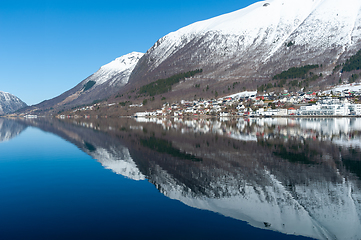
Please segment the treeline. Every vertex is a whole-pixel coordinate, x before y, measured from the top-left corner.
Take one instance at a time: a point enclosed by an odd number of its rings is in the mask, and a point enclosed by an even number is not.
[[[349,58],[351,59],[347,59],[343,67],[342,71],[350,72],[351,71],[356,70],[360,70],[361,68],[361,50],[359,50],[356,54],[351,57]]]
[[[360,76],[357,74],[352,74],[349,79],[349,83],[352,83],[359,79]]]
[[[274,80],[283,80],[290,79],[301,78],[303,79],[307,77],[307,73],[312,69],[320,68],[319,67],[319,65],[305,65],[307,66],[299,67],[293,67],[287,70],[288,71],[283,71],[282,73],[278,74],[273,77]]]
[[[192,77],[193,76],[199,73],[202,73],[203,69],[195,69],[197,70],[187,72],[185,73],[181,73],[177,74],[165,79],[160,79],[156,81],[146,85],[142,86],[139,91],[138,94],[143,94],[153,96],[164,93],[168,92],[171,90],[171,86],[186,78]]]
[[[293,67],[281,73],[274,76],[272,80],[280,80],[272,84],[272,83],[263,84],[256,89],[261,92],[266,91],[274,87],[278,87],[282,88],[283,87],[287,84],[288,86],[297,87],[303,87],[301,86],[307,87],[309,86],[309,82],[315,81],[319,78],[322,77],[322,73],[318,74],[314,74],[314,73],[309,71],[312,69],[319,68],[319,65],[306,65],[306,66],[295,68],[297,67]]]

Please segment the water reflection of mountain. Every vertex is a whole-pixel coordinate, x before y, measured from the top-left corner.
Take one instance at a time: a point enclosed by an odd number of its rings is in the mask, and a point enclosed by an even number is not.
[[[2,118],[0,118],[0,142],[7,141],[15,137],[20,134],[20,133],[26,129],[26,125],[24,125],[14,121]]]
[[[152,123],[137,123],[130,119],[101,122],[83,122],[79,121],[74,124],[67,124],[63,122],[35,122],[31,124],[57,134],[70,141],[102,163],[103,166],[133,179],[149,179],[164,195],[190,206],[215,212],[237,219],[248,222],[255,227],[269,229],[289,234],[301,235],[321,239],[361,239],[361,199],[360,164],[361,154],[358,148],[334,144],[343,137],[346,141],[359,138],[359,130],[345,126],[340,130],[327,129],[325,122],[309,122],[279,119],[223,121],[179,121],[158,120],[159,125]],[[328,123],[337,124],[329,118]],[[252,136],[250,142],[247,136]]]
[[[114,173],[119,174],[134,180],[144,180],[145,176],[140,172],[133,160],[127,147],[124,146],[121,139],[107,134],[103,132],[77,126],[78,125],[68,124],[57,120],[41,119],[31,119],[29,120],[21,120],[25,123],[39,128],[45,131],[51,132],[61,137],[74,144],[79,148],[100,162],[104,168],[112,170]]]

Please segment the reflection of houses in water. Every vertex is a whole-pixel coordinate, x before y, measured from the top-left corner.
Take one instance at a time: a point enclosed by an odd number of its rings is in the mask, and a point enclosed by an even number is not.
[[[352,133],[361,131],[361,118],[274,118],[221,118],[220,120],[212,119],[194,119],[190,120],[179,118],[173,119],[137,118],[136,121],[141,122],[153,122],[162,125],[164,129],[175,129],[185,133],[193,132],[196,133],[210,133],[225,136],[243,141],[257,141],[257,137],[266,139],[278,136],[292,137],[308,139],[308,138],[334,141],[342,145],[349,146],[358,146],[358,144],[350,144],[346,142],[352,141],[356,142],[361,141],[361,137]]]
[[[340,133],[346,133],[350,131],[350,119],[348,118],[336,119],[329,118],[331,119],[319,119],[316,118],[312,119],[302,119],[299,121],[301,129],[308,129],[316,131],[323,134],[330,135],[336,135]]]
[[[346,147],[349,148],[357,148],[361,149],[361,140],[360,138],[352,139],[348,137],[342,136],[338,139],[336,139],[332,141],[334,143],[340,146]]]
[[[300,124],[300,127],[306,129],[312,129],[325,134],[332,135],[342,133],[348,134],[352,131],[361,131],[361,119],[359,118],[328,118],[322,119],[318,118],[315,118],[311,119],[301,119],[299,120]]]
[[[300,119],[300,128],[307,130],[311,130],[320,135],[325,139],[331,140],[339,145],[345,146],[354,147],[360,146],[360,144],[353,144],[361,141],[360,135],[355,135],[352,133],[361,131],[361,118],[333,118],[319,119],[315,119]]]

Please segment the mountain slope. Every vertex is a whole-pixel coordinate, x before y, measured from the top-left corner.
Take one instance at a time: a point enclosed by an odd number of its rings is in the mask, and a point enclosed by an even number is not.
[[[16,111],[27,106],[27,104],[25,103],[17,97],[9,93],[4,92],[0,91],[0,115],[11,113]]]
[[[53,111],[57,111],[70,108],[72,107],[91,103],[97,100],[102,100],[107,98],[121,89],[125,85],[128,83],[129,77],[138,60],[143,56],[143,53],[133,52],[118,58],[111,62],[103,66],[96,72],[81,82],[73,88],[62,94],[54,98],[35,105],[28,108],[27,111],[46,111],[52,109]]]
[[[257,85],[271,80],[272,76],[291,67],[303,66],[309,64],[316,64],[323,65],[322,72],[327,75],[331,73],[336,63],[344,60],[361,48],[361,2],[356,0],[347,0],[343,1],[331,0],[270,0],[256,3],[246,8],[214,18],[192,24],[169,34],[158,40],[139,62],[135,68],[130,78],[130,84],[136,87],[144,85],[157,79],[167,77],[177,73],[198,69],[203,69],[203,75],[197,79],[207,84],[223,86],[238,81],[247,88],[254,89]],[[176,90],[190,88],[190,84],[180,84]]]

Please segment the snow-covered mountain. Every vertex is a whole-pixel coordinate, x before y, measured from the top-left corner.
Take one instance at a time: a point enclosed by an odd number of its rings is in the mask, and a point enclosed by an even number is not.
[[[96,100],[102,100],[107,98],[113,94],[119,91],[122,87],[128,83],[129,77],[135,66],[139,60],[143,55],[143,53],[133,52],[118,58],[111,62],[103,66],[96,72],[81,82],[73,88],[62,94],[54,98],[33,106],[27,110],[38,109],[43,110],[54,109],[57,111],[60,109],[67,109],[71,107],[86,104],[90,104]]]
[[[309,64],[318,64],[323,66],[321,70],[324,76],[331,73],[335,65],[351,55],[361,48],[361,2],[357,0],[268,0],[255,3],[243,9],[207,20],[195,23],[168,34],[157,41],[147,52],[137,65],[129,81],[140,85],[153,81],[153,79],[162,78],[181,72],[202,68],[203,72],[201,78],[208,84],[218,84],[239,81],[248,86],[254,87],[271,79],[273,75],[292,67],[303,66]],[[188,84],[183,84],[185,88],[189,88]]]
[[[27,104],[25,103],[17,97],[9,93],[4,92],[0,91],[0,115],[6,114],[14,112],[19,109],[23,108],[27,106]]]

